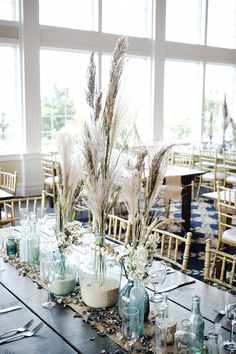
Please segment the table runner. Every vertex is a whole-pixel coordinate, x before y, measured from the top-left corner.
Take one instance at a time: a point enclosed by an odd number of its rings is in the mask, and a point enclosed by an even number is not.
[[[102,336],[108,336],[111,340],[115,342],[124,349],[127,350],[124,342],[121,338],[121,320],[119,316],[117,306],[114,306],[107,309],[103,308],[98,309],[89,307],[84,304],[81,297],[80,290],[78,285],[74,293],[66,297],[55,297],[58,303],[63,307],[69,306],[68,307],[75,311],[74,317],[81,317],[90,326],[97,329],[97,335]],[[151,311],[147,322],[145,322],[145,335],[133,345],[133,352],[140,353],[153,354],[154,338],[155,338],[154,333],[155,314]],[[4,260],[19,270],[19,275],[24,276],[28,276],[32,281],[36,283],[39,289],[43,288],[47,289],[40,277],[39,272],[35,272],[26,264],[21,264],[17,258],[10,259],[6,256]],[[12,229],[4,229],[4,236],[6,237],[11,234],[18,235],[19,231]],[[173,346],[168,346],[167,349],[166,354],[173,354]],[[95,337],[88,338],[93,341],[97,338]]]

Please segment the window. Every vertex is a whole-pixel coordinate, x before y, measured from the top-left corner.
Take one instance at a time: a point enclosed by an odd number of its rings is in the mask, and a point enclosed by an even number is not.
[[[0,46],[0,96],[1,97],[0,104],[0,154],[5,154],[14,153],[20,149],[19,141],[21,140],[20,111],[18,86],[17,74],[18,60],[18,53],[17,48],[8,46]]]
[[[166,40],[171,41],[188,43],[195,44],[204,44],[204,34],[205,12],[206,0],[167,0],[166,7]]]
[[[0,0],[0,19],[3,20],[14,21],[18,21],[19,13],[18,5],[18,1],[16,0]]]
[[[202,89],[202,66],[200,63],[190,62],[166,61],[165,66],[164,104],[164,138],[171,141],[176,140],[186,141],[193,138],[201,140],[201,125],[202,115],[201,111]]]
[[[151,37],[152,31],[152,0],[102,0],[102,31],[108,33],[118,34],[141,37]]]
[[[40,23],[44,25],[62,27],[75,29],[88,30],[97,30],[98,25],[97,14],[97,6],[98,0],[40,0]]]
[[[223,132],[222,128],[223,124],[223,115],[222,110],[225,94],[230,117],[231,116],[236,122],[236,104],[235,100],[236,94],[236,67],[229,65],[223,65],[207,64],[206,67],[205,94],[204,117],[205,117],[204,122],[205,131],[207,131],[208,123],[208,118],[212,113],[213,129],[213,137],[212,141],[215,143],[221,142],[223,137]],[[232,131],[230,125],[226,131],[226,140],[231,140],[232,135]],[[207,137],[205,133],[204,138],[207,141]]]
[[[122,82],[120,90],[121,94],[121,100],[120,104],[122,116],[124,120],[126,129],[132,129],[135,125],[141,138],[144,143],[148,142],[150,139],[151,109],[150,105],[151,97],[151,93],[150,89],[151,85],[151,59],[143,57],[132,57],[130,56],[128,61],[125,66],[122,78]],[[110,64],[110,56],[106,55],[103,55],[102,68],[102,88],[107,87]]]
[[[89,62],[90,53],[82,53],[58,51],[42,50],[41,53],[41,103],[42,125],[42,144],[44,148],[48,147],[48,148],[52,147],[55,141],[55,137],[58,130],[66,124],[74,131],[78,129],[79,125],[87,118],[89,113],[87,104],[85,98],[85,90],[87,81],[87,69]]]
[[[211,46],[221,47],[228,48],[236,48],[236,4],[235,0],[209,0],[208,21],[208,27],[207,44]]]

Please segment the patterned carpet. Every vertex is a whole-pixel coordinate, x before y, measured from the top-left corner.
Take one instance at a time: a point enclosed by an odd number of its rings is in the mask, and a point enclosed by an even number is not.
[[[191,252],[188,266],[188,270],[187,274],[192,276],[200,280],[203,280],[204,267],[205,245],[206,239],[211,238],[213,241],[213,245],[216,245],[216,242],[218,233],[217,216],[217,212],[213,202],[207,202],[200,197],[198,202],[192,202],[191,217],[191,229],[192,235]],[[181,203],[177,203],[171,206],[171,215],[174,215],[176,217],[181,217]]]

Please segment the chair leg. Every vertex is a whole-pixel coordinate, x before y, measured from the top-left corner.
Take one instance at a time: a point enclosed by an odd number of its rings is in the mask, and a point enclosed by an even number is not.
[[[165,199],[165,204],[166,218],[169,218],[170,212],[170,206],[171,200],[169,199]]]
[[[202,179],[200,175],[198,187],[196,198],[197,201],[199,199],[201,187],[202,181]]]

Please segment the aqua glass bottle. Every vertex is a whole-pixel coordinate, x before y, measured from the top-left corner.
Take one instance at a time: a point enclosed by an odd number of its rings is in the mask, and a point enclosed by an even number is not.
[[[126,284],[121,288],[119,294],[118,307],[118,311],[121,318],[122,318],[123,310],[125,307],[129,306],[130,302],[130,294],[131,290],[134,286],[134,279],[130,277],[129,277]],[[148,319],[149,312],[150,310],[149,300],[149,296],[147,291],[144,287],[145,292],[144,299],[144,321]]]
[[[181,328],[175,332],[174,339],[174,354],[185,353],[191,354],[195,354],[196,342],[196,335],[192,332],[190,320],[184,318],[181,322]]]
[[[196,337],[196,350],[195,354],[199,354],[203,353],[204,347],[204,320],[201,314],[200,307],[200,303],[201,299],[198,295],[194,295],[192,298],[192,307],[190,319],[191,324],[192,328],[192,332],[195,333]]]
[[[145,294],[145,290],[140,279],[135,279],[134,281],[134,285],[130,292],[130,297],[129,306],[132,307],[136,307],[139,311],[139,336],[145,335],[144,334],[144,306],[145,300],[144,302]]]
[[[28,263],[30,267],[38,270],[39,268],[39,238],[37,233],[36,224],[36,216],[32,213],[30,216],[30,220],[29,233],[27,238],[28,252]]]

